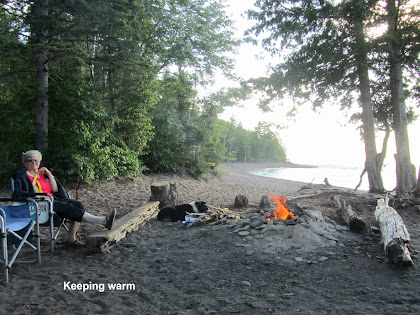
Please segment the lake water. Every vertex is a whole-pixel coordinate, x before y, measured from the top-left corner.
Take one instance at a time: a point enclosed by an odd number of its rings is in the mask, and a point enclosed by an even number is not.
[[[326,177],[329,183],[334,186],[344,187],[354,189],[359,182],[361,173],[364,169],[361,167],[339,165],[317,165],[317,167],[311,168],[269,168],[258,171],[253,171],[252,174],[266,177],[282,179],[305,182],[306,183],[323,184]],[[394,171],[391,166],[384,166],[382,174],[385,189],[392,190],[396,185],[395,169]],[[369,189],[367,173],[363,176],[363,180],[359,190],[363,190],[368,191]]]

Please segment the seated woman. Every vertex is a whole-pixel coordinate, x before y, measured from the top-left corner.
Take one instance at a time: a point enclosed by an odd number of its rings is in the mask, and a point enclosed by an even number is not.
[[[112,210],[105,216],[97,216],[89,214],[85,209],[83,203],[77,200],[68,199],[64,189],[54,177],[50,171],[45,167],[39,168],[42,158],[42,154],[37,150],[30,150],[22,154],[22,161],[26,168],[20,168],[16,170],[13,175],[15,182],[15,189],[12,195],[13,198],[26,197],[37,192],[46,193],[53,198],[53,207],[54,211],[59,217],[69,219],[71,222],[67,240],[67,245],[80,246],[84,245],[75,237],[81,221],[93,223],[98,223],[104,225],[107,229],[111,230],[116,214],[116,209]],[[57,199],[61,197],[66,199]],[[59,197],[54,199],[54,196]]]

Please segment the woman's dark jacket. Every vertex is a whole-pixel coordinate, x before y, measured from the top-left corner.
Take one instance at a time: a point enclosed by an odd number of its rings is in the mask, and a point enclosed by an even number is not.
[[[14,188],[12,195],[12,198],[22,198],[31,197],[35,196],[35,191],[31,181],[27,175],[25,168],[18,168],[13,172]],[[60,199],[68,199],[69,195],[60,182],[56,179],[58,190],[56,193],[53,193],[54,197]]]

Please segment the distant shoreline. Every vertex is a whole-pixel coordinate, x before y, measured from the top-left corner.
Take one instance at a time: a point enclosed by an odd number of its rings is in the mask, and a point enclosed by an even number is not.
[[[222,170],[229,171],[247,171],[245,172],[257,171],[270,168],[318,168],[318,166],[314,165],[298,164],[290,162],[224,162],[218,167]]]

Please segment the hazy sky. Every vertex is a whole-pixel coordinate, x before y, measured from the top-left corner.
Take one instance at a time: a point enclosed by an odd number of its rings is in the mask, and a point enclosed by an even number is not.
[[[232,108],[227,110],[220,117],[227,120],[233,116],[237,122],[241,122],[244,127],[252,129],[261,121],[281,122],[289,127],[279,132],[280,137],[286,149],[289,160],[296,163],[319,164],[334,164],[363,166],[364,160],[364,145],[355,126],[347,123],[348,120],[340,110],[327,106],[318,113],[314,113],[309,105],[301,109],[294,122],[286,119],[287,110],[283,106],[277,105],[274,112],[268,113],[263,113],[255,106],[256,100],[251,100],[244,103],[242,108]],[[249,44],[243,44],[235,58],[237,63],[237,73],[244,78],[258,77],[266,74],[266,67],[272,59],[260,48]],[[247,9],[253,7],[254,0],[228,0],[229,7],[228,12],[237,23],[237,37],[241,36],[251,23],[242,13]],[[420,163],[420,149],[418,143],[420,143],[420,120],[413,125],[409,127],[410,147],[412,154],[412,162],[418,170]],[[394,135],[391,135],[389,142],[388,158],[386,162],[391,172],[395,172],[393,156],[395,152]],[[216,89],[233,83],[220,79],[215,84]],[[378,152],[381,148],[382,139],[378,137]],[[356,107],[353,112],[357,111]]]

